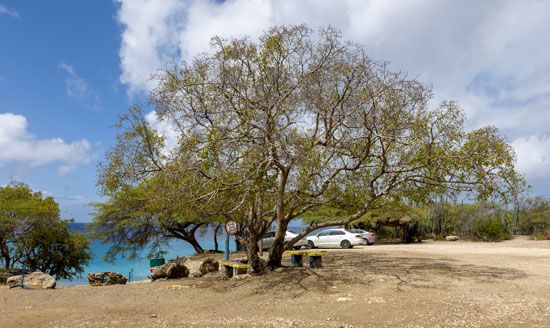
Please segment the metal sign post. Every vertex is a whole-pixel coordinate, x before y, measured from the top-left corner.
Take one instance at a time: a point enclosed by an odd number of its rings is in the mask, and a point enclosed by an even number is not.
[[[234,221],[227,221],[225,224],[226,237],[225,244],[224,256],[224,260],[228,261],[229,259],[229,237],[230,235],[234,235],[236,234],[238,230],[238,226],[236,222]]]

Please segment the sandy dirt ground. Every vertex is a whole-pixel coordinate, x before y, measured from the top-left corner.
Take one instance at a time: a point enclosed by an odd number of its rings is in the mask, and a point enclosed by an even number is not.
[[[323,269],[285,268],[261,277],[249,277],[221,281],[217,276],[150,283],[134,283],[123,286],[95,287],[86,286],[64,287],[53,290],[27,290],[0,288],[0,327],[287,327],[550,327],[550,241],[532,241],[521,238],[499,243],[447,242],[426,242],[408,245],[380,245],[359,247],[349,250],[328,250]]]

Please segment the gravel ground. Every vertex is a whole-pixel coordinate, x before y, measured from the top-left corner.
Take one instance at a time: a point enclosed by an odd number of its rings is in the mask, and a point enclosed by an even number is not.
[[[329,250],[321,270],[284,268],[261,277],[247,277],[222,281],[217,276],[150,283],[134,283],[123,286],[97,287],[84,286],[59,288],[55,290],[27,290],[0,288],[0,327],[550,327],[550,241],[531,241],[524,238],[498,243],[448,242],[424,242],[420,244],[377,245],[346,250]]]

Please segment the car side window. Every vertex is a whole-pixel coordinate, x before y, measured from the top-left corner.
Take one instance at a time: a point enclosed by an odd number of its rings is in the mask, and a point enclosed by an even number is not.
[[[329,234],[332,235],[344,235],[346,234],[342,231],[336,230],[337,231],[333,231]]]
[[[321,236],[327,236],[332,232],[330,231],[323,231],[318,235]]]

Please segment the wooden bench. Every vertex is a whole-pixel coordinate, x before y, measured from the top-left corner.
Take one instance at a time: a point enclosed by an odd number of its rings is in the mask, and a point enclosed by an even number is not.
[[[222,272],[223,277],[228,278],[230,278],[234,276],[247,273],[250,266],[249,264],[241,263],[242,262],[232,261],[220,260],[219,262],[221,266]]]
[[[299,267],[303,266],[303,256],[307,256],[311,268],[322,268],[322,257],[326,255],[326,252],[312,251],[291,250],[284,252],[291,256],[291,266],[294,267],[298,266]]]

